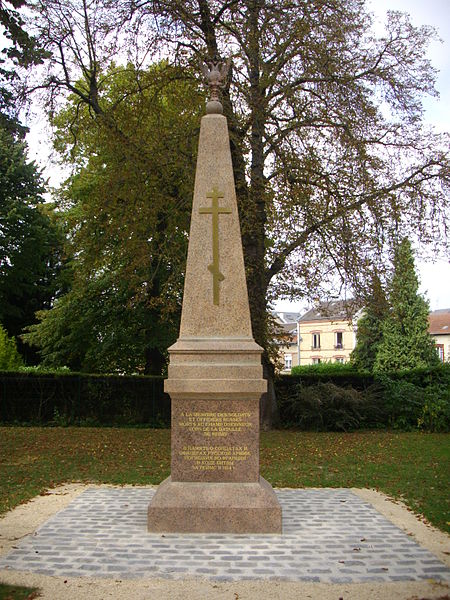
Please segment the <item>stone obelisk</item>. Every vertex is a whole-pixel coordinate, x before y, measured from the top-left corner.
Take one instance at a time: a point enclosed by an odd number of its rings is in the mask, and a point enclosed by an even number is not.
[[[178,341],[169,348],[170,362],[165,388],[172,402],[171,457],[171,476],[161,483],[148,508],[148,530],[154,532],[281,533],[281,508],[271,485],[259,475],[259,403],[262,393],[266,391],[266,381],[262,378],[261,347],[255,343],[252,334],[239,222],[227,124],[220,101],[219,90],[226,76],[227,65],[213,62],[203,69],[212,91],[201,125],[180,330]]]

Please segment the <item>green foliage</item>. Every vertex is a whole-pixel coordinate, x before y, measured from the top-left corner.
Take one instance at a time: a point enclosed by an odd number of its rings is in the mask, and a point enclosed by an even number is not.
[[[298,365],[291,368],[291,376],[307,376],[316,374],[331,375],[331,376],[343,374],[353,374],[358,371],[352,364],[346,363],[339,363],[323,362],[318,364],[308,365]]]
[[[399,378],[394,379],[388,375],[382,374],[376,379],[383,389],[382,399],[386,410],[387,418],[385,424],[391,428],[409,431],[417,428],[419,416],[424,402],[424,389],[408,380]]]
[[[282,375],[277,378],[277,389],[283,389],[297,383],[309,385],[326,382],[330,382],[343,387],[351,387],[357,390],[363,391],[369,387],[374,383],[374,378],[372,374],[367,371],[358,371],[349,363],[328,363],[325,362],[314,365],[303,365],[293,368],[290,375]]]
[[[365,304],[364,313],[358,321],[357,326],[357,342],[355,347],[351,354],[351,362],[357,370],[365,370],[372,372],[382,337],[383,323],[389,311],[389,305],[378,275],[376,272],[372,275],[370,291],[366,299]]]
[[[424,400],[418,420],[418,427],[423,430],[437,432],[450,430],[450,381],[447,385],[439,384],[432,384],[424,390]]]
[[[40,365],[35,365],[31,366],[22,366],[20,369],[20,373],[55,374],[67,374],[71,372],[68,367],[60,367],[55,369],[51,369]]]
[[[395,247],[394,262],[394,273],[391,285],[390,300],[391,309],[383,324],[382,333],[382,339],[379,345],[373,370],[380,372],[389,372],[397,370],[429,367],[438,364],[438,359],[433,342],[428,333],[428,324],[429,304],[418,292],[419,282],[415,271],[413,254],[409,240],[405,238]]]
[[[29,332],[24,337],[28,343],[38,345],[42,359],[42,366],[53,370],[63,365],[69,366],[72,371],[134,373],[145,369],[145,351],[149,344],[155,345],[163,351],[174,341],[176,334],[175,328],[177,320],[169,314],[164,322],[160,315],[147,304],[145,296],[138,302],[132,305],[130,298],[131,291],[127,282],[118,280],[119,274],[104,273],[95,279],[86,282],[77,280],[71,291],[56,301],[52,310],[38,312],[40,323],[29,328]]]
[[[179,71],[162,63],[146,71],[140,71],[129,65],[125,68],[112,65],[105,77],[102,92],[102,114],[93,117],[87,106],[80,105],[75,97],[54,119],[56,130],[56,146],[68,163],[75,162],[75,173],[66,183],[60,195],[59,208],[63,210],[69,242],[66,252],[70,255],[73,278],[70,291],[56,302],[51,310],[39,313],[40,323],[31,327],[25,339],[39,348],[43,364],[52,367],[67,365],[73,370],[92,372],[148,373],[160,375],[165,365],[167,347],[176,340],[179,322],[196,149],[196,137],[202,100],[195,84],[179,80]]]
[[[192,97],[170,103],[178,120],[166,131],[150,116],[151,130],[141,121],[138,96],[148,97],[154,87],[145,79],[136,79],[137,66],[125,69],[121,93],[110,98],[111,56],[140,56],[145,48],[145,61],[158,60],[162,52],[177,64],[176,78],[192,88],[194,78],[201,79],[198,60],[228,56],[232,47],[233,63],[228,80],[222,91],[224,112],[228,120],[254,336],[266,348],[268,332],[265,321],[267,301],[278,296],[299,298],[329,290],[336,276],[358,290],[373,261],[384,267],[383,245],[395,229],[404,235],[411,231],[436,240],[448,218],[445,186],[449,171],[446,137],[423,130],[421,103],[424,95],[434,95],[434,71],[426,55],[433,34],[430,27],[414,27],[404,13],[389,11],[384,32],[377,37],[372,27],[374,21],[363,1],[334,0],[324,7],[322,2],[211,2],[199,0],[196,10],[181,10],[181,2],[137,3],[131,13],[127,3],[82,3],[77,0],[37,2],[36,26],[46,47],[54,50],[42,86],[47,86],[51,100],[59,92],[72,94],[70,116],[60,130],[64,136],[88,132],[86,114],[92,115],[91,139],[98,135],[95,123],[107,123],[107,137],[117,138],[117,179],[145,157],[147,148],[141,144],[135,156],[123,151],[142,131],[160,173],[186,159],[186,142],[196,138],[191,127],[183,128],[198,107]],[[171,204],[173,186],[168,185],[166,197],[181,223],[180,232],[185,232],[183,202]],[[104,148],[92,144],[85,161],[103,160]],[[172,227],[164,228],[171,243],[184,246]],[[130,104],[135,114],[122,127],[122,120]],[[97,227],[103,231],[110,222],[97,216]],[[94,179],[85,178],[86,188],[102,177],[99,168]],[[169,161],[161,160],[162,139],[169,145],[164,152]],[[180,142],[172,154],[171,143],[175,136]],[[150,185],[155,176],[149,159]],[[106,177],[103,197],[108,198],[108,181]],[[129,196],[125,188],[122,197],[125,207]],[[134,180],[127,179],[133,198]],[[189,172],[182,181],[191,184]]]
[[[297,383],[290,387],[285,394],[280,397],[280,410],[282,421],[286,427],[297,427],[303,430],[324,431],[347,431],[362,428],[366,428],[383,421],[382,406],[375,390],[370,388],[363,391],[329,382],[319,382],[313,385],[304,385]]]
[[[51,209],[42,205],[43,182],[35,164],[27,161],[25,144],[0,126],[0,320],[10,335],[17,337],[22,333],[23,328],[35,322],[35,312],[49,306],[57,291],[60,256],[61,235],[51,216]],[[22,345],[20,349],[25,356],[30,355],[29,350]]]
[[[440,364],[435,367],[374,374],[352,370],[348,364],[348,371],[332,370],[315,371],[316,366],[302,367],[300,374],[282,376],[275,382],[282,426],[286,427],[315,428],[327,427],[331,430],[346,427],[387,427],[402,430],[450,431],[450,364]]]
[[[2,36],[3,48],[0,54],[0,127],[4,128],[11,132],[23,135],[25,131],[16,118],[20,104],[17,103],[20,87],[20,77],[19,72],[21,68],[25,69],[42,62],[45,57],[49,58],[49,54],[40,48],[35,37],[29,34],[25,28],[25,20],[19,9],[26,6],[26,0],[3,0],[0,4],[0,35]]]
[[[0,370],[9,370],[11,371],[16,370],[24,364],[21,357],[17,350],[15,339],[9,337],[5,329],[0,324]]]
[[[450,364],[438,364],[438,366],[426,369],[414,369],[401,372],[383,373],[377,374],[376,381],[381,387],[387,418],[386,424],[397,429],[408,430],[417,428],[429,431],[450,431]]]

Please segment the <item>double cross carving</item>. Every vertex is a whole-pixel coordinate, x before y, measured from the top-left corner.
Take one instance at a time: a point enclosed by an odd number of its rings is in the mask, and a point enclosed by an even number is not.
[[[213,262],[208,266],[208,270],[213,274],[213,301],[214,305],[219,305],[220,291],[220,282],[224,280],[224,276],[220,271],[219,248],[219,214],[231,214],[231,209],[219,206],[219,198],[224,198],[223,193],[218,190],[217,186],[214,186],[212,191],[205,196],[213,201],[211,207],[203,207],[199,208],[200,214],[212,214],[212,254]]]

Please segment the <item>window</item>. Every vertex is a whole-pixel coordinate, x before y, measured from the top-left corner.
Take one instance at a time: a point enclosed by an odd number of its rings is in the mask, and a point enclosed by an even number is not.
[[[316,358],[312,358],[312,364],[320,364],[322,362],[320,358],[314,357]]]
[[[335,348],[338,349],[343,349],[343,332],[341,331],[337,331],[339,332],[335,332]]]
[[[442,344],[436,344],[436,350],[439,358],[441,362],[444,362],[444,345]]]
[[[319,349],[320,347],[320,333],[313,333],[312,336],[312,349]]]
[[[344,357],[336,357],[335,359],[335,363],[338,363],[343,364],[345,361]]]
[[[292,354],[284,354],[284,370],[291,370],[292,366]]]

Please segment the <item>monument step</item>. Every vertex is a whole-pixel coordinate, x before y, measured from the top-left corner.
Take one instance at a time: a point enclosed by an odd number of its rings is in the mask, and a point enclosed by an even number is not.
[[[261,395],[267,391],[267,381],[263,379],[167,379],[164,383],[164,388],[165,392],[171,395],[180,395],[184,398],[188,397],[196,397],[214,394],[214,397],[218,399],[224,397],[238,397],[243,398],[247,396]]]
[[[183,379],[194,380],[205,379],[233,379],[238,380],[242,379],[247,380],[261,380],[262,370],[261,364],[255,365],[223,363],[225,364],[209,364],[185,363],[183,364],[170,364],[168,370],[168,377],[170,380]]]
[[[254,353],[254,355],[260,357],[262,349],[252,338],[242,337],[186,337],[181,337],[168,349],[171,357],[179,354],[195,352],[195,354],[203,352],[208,353],[219,354]]]
[[[186,533],[203,533],[207,532],[234,533],[281,533],[282,529],[281,507],[274,491],[268,482],[260,476],[259,482],[245,483],[177,482],[168,477],[159,487],[148,510],[148,531],[163,533],[177,532]]]

